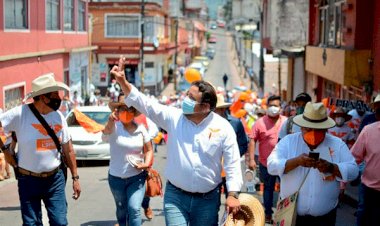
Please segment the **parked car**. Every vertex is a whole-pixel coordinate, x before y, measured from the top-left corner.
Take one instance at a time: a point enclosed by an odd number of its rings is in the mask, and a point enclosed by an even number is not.
[[[210,29],[216,29],[217,28],[217,24],[215,22],[211,22],[210,25]]]
[[[213,59],[215,55],[215,49],[211,48],[209,48],[206,50],[206,54],[205,54],[209,59]]]
[[[192,68],[193,68],[199,71],[202,77],[202,79],[205,75],[206,69],[201,62],[194,62],[192,63],[187,67]]]
[[[88,133],[79,123],[76,118],[73,109],[67,115],[66,119],[68,126],[68,130],[72,138],[73,147],[76,155],[76,160],[110,160],[110,147],[108,142],[101,141],[102,132],[94,133]],[[93,120],[102,125],[106,125],[106,124],[111,113],[110,109],[106,106],[83,106],[81,107],[77,107],[77,111],[78,110]]]
[[[208,68],[209,64],[209,58],[206,56],[196,56],[193,58],[193,62],[201,62],[206,69]]]
[[[211,35],[208,41],[210,43],[216,43],[217,42],[217,38],[213,35]]]
[[[216,23],[218,23],[218,27],[223,28],[225,28],[226,22],[221,20]]]

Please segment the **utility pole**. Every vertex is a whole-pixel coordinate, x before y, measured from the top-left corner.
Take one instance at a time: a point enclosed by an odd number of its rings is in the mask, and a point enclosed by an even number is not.
[[[259,81],[259,85],[262,90],[263,94],[264,92],[264,59],[263,42],[263,13],[261,9],[260,12],[260,22],[259,26],[260,32],[260,64]]]
[[[177,63],[178,47],[178,28],[179,26],[178,15],[175,20],[175,47],[174,64],[174,87],[175,93],[177,90]]]
[[[140,88],[141,92],[144,92],[144,46],[145,28],[145,24],[144,20],[145,14],[145,0],[142,0],[141,3],[141,32],[140,51],[140,59],[141,63],[140,72],[141,86]]]
[[[278,61],[278,88],[279,96],[281,96],[281,56],[279,56]]]

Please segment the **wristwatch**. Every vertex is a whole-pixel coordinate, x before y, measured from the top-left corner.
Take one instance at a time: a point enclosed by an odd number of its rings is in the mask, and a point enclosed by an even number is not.
[[[231,196],[237,199],[239,198],[239,193],[237,192],[230,192],[229,191],[228,196]]]
[[[76,181],[74,180],[79,180],[79,175],[75,175],[77,176],[73,176],[72,179],[72,180]]]

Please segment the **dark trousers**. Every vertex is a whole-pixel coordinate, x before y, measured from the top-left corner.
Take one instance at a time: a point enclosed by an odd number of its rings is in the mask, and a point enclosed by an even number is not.
[[[364,189],[364,204],[363,215],[361,220],[360,225],[367,226],[378,226],[380,223],[380,191],[374,189],[366,186],[367,185],[362,184],[362,185]]]
[[[297,215],[296,224],[296,226],[335,226],[336,218],[337,207],[336,207],[328,213],[324,215],[315,217],[315,216],[308,215],[302,216]]]
[[[273,212],[272,208],[273,206],[273,200],[275,184],[277,176],[270,175],[268,172],[267,167],[266,167],[261,164],[259,164],[260,174],[261,178],[264,182],[264,192],[263,196],[265,211],[265,215],[267,216],[271,216]]]

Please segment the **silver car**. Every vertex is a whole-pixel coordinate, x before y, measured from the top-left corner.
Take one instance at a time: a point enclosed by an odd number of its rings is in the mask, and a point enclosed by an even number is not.
[[[102,132],[95,133],[88,133],[78,122],[74,114],[72,109],[66,117],[69,132],[72,138],[73,147],[76,154],[76,160],[110,160],[110,147],[108,142],[101,141]],[[109,116],[111,112],[109,108],[105,106],[84,106],[82,107],[77,107],[77,111],[78,110],[93,120],[100,124],[104,125],[107,123]]]

